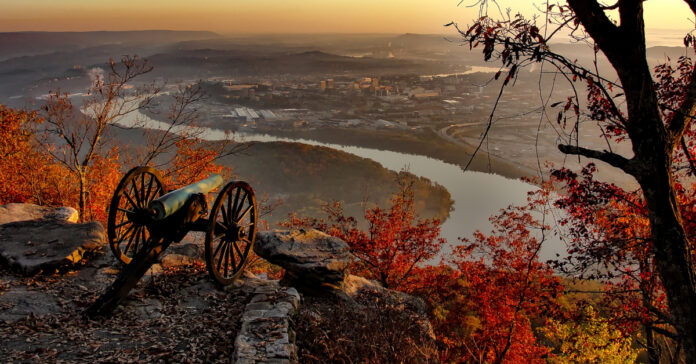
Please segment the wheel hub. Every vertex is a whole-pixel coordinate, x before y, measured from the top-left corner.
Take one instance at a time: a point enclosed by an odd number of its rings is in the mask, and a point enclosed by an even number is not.
[[[140,226],[148,224],[152,219],[152,212],[148,209],[137,208],[132,211],[127,213],[126,214],[127,218],[135,224],[135,225]]]
[[[225,237],[228,242],[235,241],[237,241],[246,236],[245,232],[243,231],[242,227],[239,226],[235,224],[228,231],[228,232]]]

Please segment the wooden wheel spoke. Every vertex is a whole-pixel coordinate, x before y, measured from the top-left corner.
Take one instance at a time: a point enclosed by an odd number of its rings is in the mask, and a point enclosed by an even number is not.
[[[231,254],[232,255],[233,255],[231,250],[228,245],[228,247],[226,250],[226,254],[224,262],[224,277],[227,277],[228,275],[228,268],[230,265]]]
[[[118,220],[118,224],[123,223],[127,217],[127,214],[121,214],[119,219],[114,219],[114,220]],[[115,214],[114,213],[114,217],[118,216],[117,211],[122,208],[118,207]],[[120,198],[119,200],[119,204],[121,202]],[[114,222],[111,223],[115,223],[115,221]]]
[[[138,208],[136,207],[140,207],[137,204],[131,197],[128,193],[128,192],[124,190],[123,192],[123,196],[125,196],[127,200],[131,205],[132,206]]]
[[[225,224],[229,225],[230,221],[228,219],[228,214],[226,211],[224,204],[221,207],[222,217]]]
[[[148,182],[147,191],[145,194],[145,202],[149,203],[153,199],[154,195],[151,195],[154,178],[151,174]]]
[[[228,243],[226,242],[222,242],[224,243],[220,245],[223,246],[222,251],[219,258],[218,257],[217,268],[219,271],[221,267],[221,264],[228,248]]]
[[[140,191],[138,191],[138,188],[134,178],[131,182],[133,195],[133,196],[135,200],[137,203],[136,207],[142,208],[142,201],[140,195]]]
[[[238,221],[239,218],[238,217],[244,206],[245,202],[247,202],[247,199],[248,195],[247,191],[244,191],[244,195],[239,204],[237,207],[238,208],[234,211],[235,221]]]
[[[128,225],[126,224],[130,224],[134,223],[130,220],[127,220],[119,224],[114,227],[116,230],[123,226]]]
[[[232,219],[236,216],[236,212],[238,207],[240,193],[242,189],[238,188],[236,190],[235,196],[234,203],[231,209],[228,211],[231,216],[229,217]]]
[[[116,209],[119,211],[121,211],[127,213],[132,213],[135,211],[131,210],[130,210],[122,208],[120,208],[120,207]]]
[[[230,250],[230,265],[232,269],[232,273],[236,273],[237,269],[237,261],[235,258],[234,252],[231,248]],[[235,250],[236,249],[236,245],[232,241],[231,245],[235,246]],[[239,255],[240,259],[242,259],[241,255],[240,257]]]
[[[145,180],[145,174],[141,174],[140,177],[140,190],[138,191],[140,195],[141,199],[141,203],[145,201],[145,183],[144,178]]]
[[[213,258],[217,256],[220,251],[220,250],[225,243],[224,241],[220,241],[221,242],[220,243],[215,250],[212,256]],[[220,240],[223,238],[221,237],[220,237]]]
[[[155,189],[152,193],[152,199],[153,199],[157,196],[159,192],[163,190],[159,183],[158,184]]]
[[[133,233],[130,237],[126,246],[123,253],[124,255],[127,254],[135,238],[136,246],[137,244],[137,236],[140,232],[141,227],[137,227]]]
[[[135,225],[131,225],[123,234],[124,235],[120,235],[119,239],[117,240],[116,244],[119,244],[123,242],[136,227]]]
[[[235,211],[233,210],[237,208],[237,199],[239,196],[239,191],[238,189],[234,198],[234,204],[232,204],[232,191],[230,191],[227,195],[227,215],[229,215]]]
[[[216,240],[217,239],[226,235],[229,231],[229,230],[228,226],[220,222],[216,221],[215,224],[214,236]]]
[[[239,248],[236,242],[233,242],[233,244],[234,248],[239,256],[239,257],[243,259],[244,255]]]
[[[250,212],[253,207],[253,205],[249,205],[245,210],[241,216],[236,219],[237,224],[238,223],[245,218],[244,217]]]
[[[251,241],[246,238],[243,238],[239,240],[245,242],[245,246],[244,251],[245,249],[245,254],[247,254],[251,245]]]

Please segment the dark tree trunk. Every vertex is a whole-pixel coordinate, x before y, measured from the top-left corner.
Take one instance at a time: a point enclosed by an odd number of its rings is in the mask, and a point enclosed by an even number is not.
[[[79,211],[79,222],[86,222],[85,210],[86,212],[86,193],[87,195],[86,186],[87,183],[86,178],[86,174],[83,169],[78,171],[79,175],[79,199],[78,203]]]
[[[690,245],[683,228],[674,195],[671,176],[669,172],[669,163],[665,163],[661,166],[654,165],[655,174],[642,174],[639,179],[648,207],[653,240],[656,266],[666,293],[673,323],[681,340],[687,361],[691,363],[696,362],[696,291]]]
[[[656,333],[652,322],[648,322],[643,324],[645,339],[645,344],[648,357],[648,363],[653,364],[660,364],[661,348],[656,339]],[[652,288],[653,282],[642,281],[640,284],[640,289],[644,307],[650,307],[653,303],[653,292]],[[647,257],[641,257],[639,266],[641,274],[644,272],[649,272],[652,274]]]
[[[686,236],[676,198],[672,173],[673,152],[691,121],[689,116],[696,111],[696,75],[692,75],[682,107],[667,127],[662,119],[649,65],[647,64],[642,0],[619,0],[617,4],[621,22],[618,26],[606,16],[605,11],[596,0],[567,0],[580,21],[616,70],[625,94],[628,121],[624,126],[633,146],[634,157],[629,160],[614,153],[575,149],[563,145],[560,150],[605,161],[633,176],[638,182],[643,192],[647,207],[652,236],[655,264],[666,294],[672,321],[683,346],[686,362],[696,364],[696,285],[690,242]],[[696,9],[696,2],[688,2],[692,9]]]
[[[655,339],[655,334],[650,324],[645,326],[645,330],[646,348],[648,356],[648,363],[653,364],[659,364],[660,356],[660,351]]]

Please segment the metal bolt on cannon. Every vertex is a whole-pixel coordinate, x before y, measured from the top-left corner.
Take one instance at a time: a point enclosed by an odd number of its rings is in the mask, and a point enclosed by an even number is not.
[[[112,285],[85,311],[88,316],[97,316],[111,313],[155,262],[160,259],[170,244],[179,242],[191,231],[205,232],[205,253],[207,269],[211,278],[221,285],[228,285],[241,275],[255,240],[257,221],[257,210],[254,192],[247,182],[239,181],[230,182],[220,189],[209,213],[206,195],[222,185],[224,181],[220,175],[213,175],[208,178],[168,193],[158,172],[152,167],[136,167],[128,172],[121,180],[111,200],[107,225],[109,245],[116,258],[125,265]]]

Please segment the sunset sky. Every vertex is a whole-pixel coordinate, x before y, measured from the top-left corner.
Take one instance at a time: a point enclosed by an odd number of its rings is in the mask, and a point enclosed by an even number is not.
[[[32,30],[57,31],[167,29],[182,30],[208,30],[224,34],[279,33],[443,33],[448,31],[441,26],[451,20],[466,25],[477,15],[477,8],[468,8],[466,4],[474,4],[475,0],[465,0],[458,7],[458,0],[295,0],[121,0],[117,1],[71,0],[1,0],[0,31],[27,31]],[[647,0],[645,6],[647,28],[654,29],[686,31],[693,28],[693,15],[682,0]],[[501,5],[530,15],[534,9],[533,4],[544,4],[540,0],[501,0]]]

